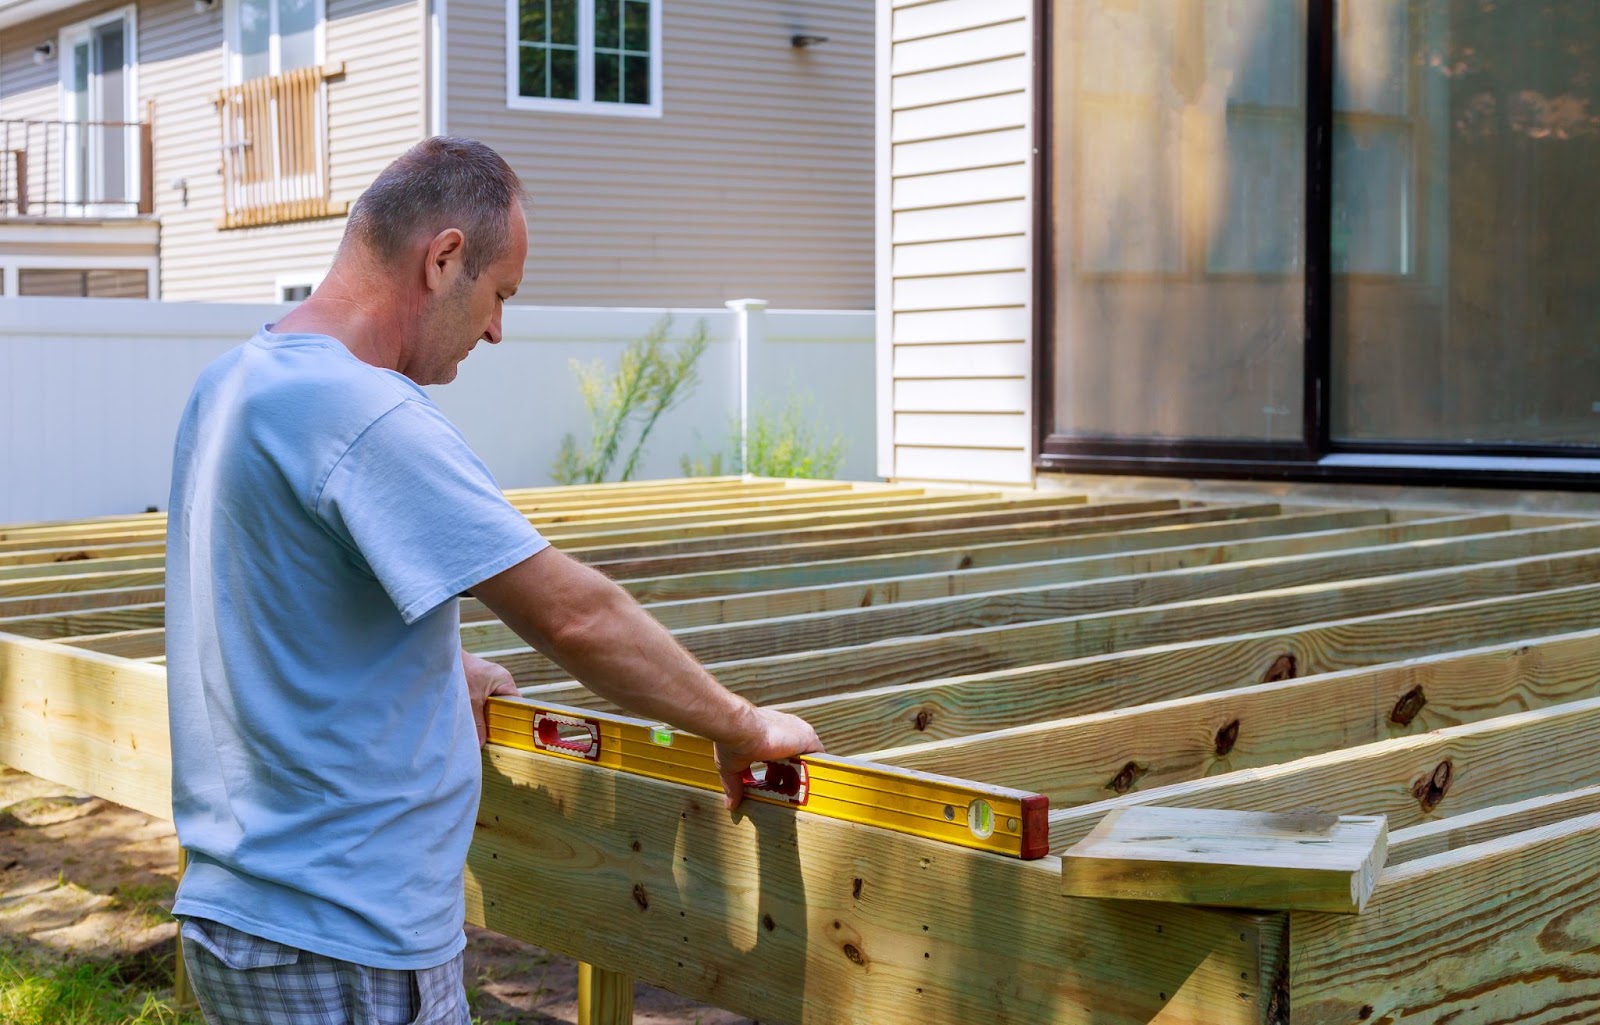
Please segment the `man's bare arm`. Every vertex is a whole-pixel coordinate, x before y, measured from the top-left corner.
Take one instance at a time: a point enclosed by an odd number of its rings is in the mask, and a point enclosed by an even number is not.
[[[512,630],[599,695],[636,714],[662,721],[713,740],[730,809],[742,797],[741,775],[754,762],[823,750],[811,726],[791,715],[757,707],[722,687],[683,647],[626,592],[603,575],[550,547],[474,587],[471,592],[502,619]]]

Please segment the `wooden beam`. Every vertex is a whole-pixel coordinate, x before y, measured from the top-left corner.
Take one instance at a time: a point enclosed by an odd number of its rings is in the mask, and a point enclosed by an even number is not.
[[[0,582],[33,577],[46,577],[61,578],[90,573],[122,572],[164,567],[165,559],[164,553],[68,561],[47,564],[31,563],[6,565],[0,566]]]
[[[1289,811],[1306,808],[1334,814],[1387,815],[1391,829],[1398,830],[1442,816],[1600,784],[1600,748],[1591,741],[1600,726],[1600,698],[1591,698],[1444,729],[1154,789],[1050,813],[1052,849],[1061,849],[1083,838],[1110,810],[1139,804],[1263,811]]]
[[[1023,742],[1030,723],[1045,729],[1051,720],[1292,678],[1424,656],[1434,652],[1520,639],[1534,632],[1575,632],[1592,626],[1600,612],[1600,584],[1486,599],[1145,648],[783,703],[776,706],[810,721],[830,751],[891,762],[928,756],[923,765],[942,764],[947,775],[986,774],[1004,755],[973,763],[968,756],[979,748],[978,737],[995,730],[994,742],[1015,735]],[[966,737],[973,743],[941,743]]]
[[[161,818],[171,819],[170,759],[164,670],[116,658],[9,634],[0,634],[0,762]]]
[[[28,564],[40,564],[51,565],[67,562],[157,554],[164,554],[165,544],[163,540],[96,546],[75,546],[55,547],[0,553],[0,566],[14,566]]]
[[[84,612],[61,612],[0,618],[0,632],[7,632],[40,639],[62,639],[78,636],[128,630],[139,630],[153,627],[160,628],[164,623],[164,602],[152,602]]]
[[[577,987],[578,1025],[629,1025],[633,1020],[633,983],[630,976],[597,968],[587,963],[579,962]]]
[[[1600,571],[1600,549],[1476,565],[1209,598],[1149,608],[1125,609],[1011,625],[887,639],[861,645],[723,662],[711,666],[720,681],[761,705],[1058,660],[1064,655],[1083,656],[1333,619],[1590,583]],[[553,683],[528,687],[527,695],[557,703],[591,705],[597,700],[577,684]],[[503,658],[515,674],[526,665],[541,666],[535,653],[518,652]]]
[[[1290,1017],[1294,1025],[1343,1025],[1365,1021],[1433,1025],[1499,1022],[1586,1022],[1600,1019],[1600,851],[1600,815],[1586,815],[1481,844],[1391,867],[1383,873],[1366,914],[1354,917],[1293,913],[1287,959]]]
[[[866,753],[868,760],[1046,794],[1055,808],[1094,803],[1117,794],[1149,790],[1245,769],[1270,766],[1303,757],[1599,695],[1600,631],[1592,631],[1446,653],[1400,662],[1118,708],[1102,712],[904,749]]]
[[[1387,834],[1382,817],[1218,811],[1207,809],[1136,807],[1110,812],[1088,836],[1062,853],[1063,893],[1071,897],[1142,900],[1210,906],[1357,914],[1364,908],[1384,864]]]
[[[72,591],[47,594],[0,598],[0,622],[16,617],[79,612],[94,609],[115,609],[128,606],[143,605],[164,600],[164,586],[142,586],[83,591]]]
[[[131,659],[139,659],[165,655],[165,628],[139,629],[79,635],[57,640],[57,642],[68,646]]]
[[[1059,896],[1060,861],[1024,862],[751,802],[731,816],[712,793],[490,745],[478,829],[468,867],[468,920],[763,1021],[908,1025],[959,1023],[1099,1025],[1265,1025],[1272,980],[1262,969],[1262,952],[1276,942],[1282,916],[1104,901],[1072,901]]]
[[[1389,864],[1399,864],[1502,838],[1511,834],[1558,823],[1563,820],[1600,813],[1600,785],[1481,809],[1419,824],[1396,832],[1391,837]]]

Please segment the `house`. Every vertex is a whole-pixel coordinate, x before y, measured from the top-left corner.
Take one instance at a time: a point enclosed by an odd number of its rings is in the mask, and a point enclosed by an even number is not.
[[[1074,473],[1593,488],[1600,465],[1600,197],[1593,185],[1600,162],[1600,7],[1593,3],[1495,4],[1449,0],[887,0],[878,5],[879,473],[888,478],[1029,483],[1037,474]]]
[[[532,244],[521,301],[552,305],[705,307],[750,294],[790,308],[866,309],[872,305],[872,17],[861,0],[747,3],[740,0],[75,0],[0,0],[0,286],[5,294],[122,296],[240,302],[289,301],[306,295],[330,263],[350,203],[389,160],[428,134],[454,133],[487,141],[507,156],[530,189]]]

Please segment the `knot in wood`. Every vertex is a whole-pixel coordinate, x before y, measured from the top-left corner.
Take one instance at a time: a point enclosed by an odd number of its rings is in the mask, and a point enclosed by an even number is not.
[[[864,967],[867,963],[865,956],[854,944],[846,942],[843,946],[843,951],[845,955],[852,963]]]
[[[933,720],[933,713],[928,710],[922,710],[916,714],[913,725],[917,731],[926,731]]]
[[[974,561],[971,555],[964,555],[959,561],[957,569],[960,570],[965,570],[970,568],[974,565]]]
[[[1137,781],[1148,772],[1148,768],[1130,760],[1109,782],[1106,788],[1120,794],[1125,794],[1132,790]]]
[[[1218,731],[1215,741],[1215,751],[1218,757],[1225,757],[1230,754],[1236,744],[1240,729],[1240,720],[1236,719],[1225,725]]]
[[[859,877],[853,878],[852,893],[853,899],[860,900],[863,889],[864,880]]]
[[[762,920],[763,927],[770,932],[774,930],[776,926],[774,920],[770,914],[764,914]]]
[[[1441,761],[1432,773],[1418,780],[1412,788],[1413,795],[1417,798],[1424,812],[1432,812],[1446,796],[1453,780],[1453,763],[1448,759]]]
[[[642,884],[635,884],[632,891],[632,895],[635,902],[642,911],[648,910],[649,904],[649,899],[648,894],[645,888]]]
[[[1402,727],[1410,725],[1427,703],[1427,699],[1422,687],[1418,685],[1410,689],[1398,699],[1389,717],[1392,722]]]
[[[1297,674],[1297,658],[1291,653],[1286,653],[1279,656],[1269,667],[1263,677],[1263,683],[1277,682],[1295,678]]]

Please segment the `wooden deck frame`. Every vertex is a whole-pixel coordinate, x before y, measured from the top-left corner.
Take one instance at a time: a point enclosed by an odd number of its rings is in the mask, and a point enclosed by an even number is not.
[[[1600,967],[1591,941],[1600,912],[1600,750],[1587,740],[1600,723],[1600,530],[1591,521],[1519,515],[1111,500],[1041,502],[982,492],[884,506],[884,488],[843,489],[734,479],[513,494],[520,507],[564,508],[590,525],[575,553],[606,567],[689,637],[720,637],[718,653],[787,648],[714,666],[736,688],[813,716],[841,749],[983,781],[1030,780],[1055,793],[1051,838],[1060,850],[1112,808],[1134,804],[1389,815],[1391,860],[1362,916],[1262,913],[1060,896],[1059,858],[1027,863],[760,804],[729,817],[711,794],[592,766],[491,746],[468,887],[470,919],[580,957],[588,966],[584,1021],[627,1021],[625,976],[639,978],[766,1020],[796,1022],[1346,1023],[1365,1020],[1482,1021],[1600,1014]],[[0,529],[0,752],[0,760],[157,815],[168,814],[164,668],[112,652],[150,651],[161,635],[159,567],[105,537],[160,529],[154,516]],[[698,538],[677,537],[667,510],[716,520]],[[485,645],[504,637],[477,607],[462,634]],[[1030,606],[1051,615],[1070,594],[1076,615],[1026,619]],[[609,501],[656,525],[605,515]],[[1131,762],[1124,795],[1105,790]],[[557,682],[533,688],[543,698],[566,693]],[[881,637],[852,625],[888,622]],[[88,556],[55,565],[43,553]],[[870,594],[866,611],[842,599]]]

